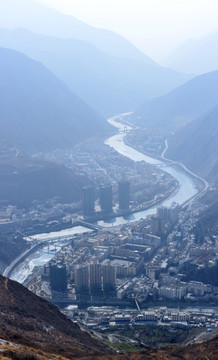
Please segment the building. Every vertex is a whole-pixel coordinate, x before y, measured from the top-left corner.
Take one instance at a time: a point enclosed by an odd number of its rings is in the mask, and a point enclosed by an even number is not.
[[[159,289],[159,295],[163,297],[165,297],[171,299],[177,299],[181,300],[185,295],[187,291],[186,288],[186,286],[168,285],[169,286],[161,286]]]
[[[163,286],[159,288],[159,295],[163,297],[165,297],[171,299],[175,299],[176,297],[176,291],[175,287],[169,286]]]
[[[178,204],[174,203],[172,206],[168,207],[163,206],[159,206],[157,209],[157,217],[161,220],[170,221],[168,222],[174,223],[176,222],[178,218],[178,214],[179,208]]]
[[[169,231],[169,225],[171,225],[175,223],[178,219],[179,208],[178,204],[174,203],[173,203],[171,207],[160,206],[157,208],[157,212],[156,216],[152,216],[151,221],[151,231],[153,235],[159,235],[165,233]]]
[[[125,180],[123,180],[119,182],[118,187],[118,191],[119,205],[119,209],[122,210],[127,210],[129,209],[130,199],[130,182]]]
[[[149,322],[151,321],[153,322],[157,320],[157,314],[156,316],[155,312],[148,311],[144,311],[144,312],[136,316],[135,321],[137,323]]]
[[[90,291],[94,293],[102,290],[102,283],[101,276],[102,272],[101,265],[102,264],[96,263],[89,265],[89,279]]]
[[[186,313],[182,312],[175,312],[171,314],[172,321],[189,321],[190,319],[190,315]]]
[[[144,259],[139,257],[137,257],[133,260],[135,261],[130,261],[123,259],[118,259],[111,257],[114,260],[111,260],[111,265],[116,268],[116,271],[117,277],[133,277],[137,275],[144,267]]]
[[[93,293],[97,292],[102,291],[102,271],[101,264],[97,263],[92,263],[94,264],[88,264],[84,266],[76,266],[74,269],[74,280],[75,284],[76,292],[82,294],[87,294],[91,292]]]
[[[157,207],[157,217],[161,220],[169,220],[168,217],[168,208],[164,206],[161,206]]]
[[[154,248],[158,248],[160,246],[161,242],[161,238],[157,236],[149,234],[145,234],[144,236],[143,243],[149,246],[153,246]]]
[[[67,290],[67,281],[66,266],[64,265],[50,263],[50,285],[52,290],[62,292]]]
[[[124,245],[125,249],[126,249],[130,251],[130,256],[132,252],[133,255],[134,253],[133,257],[139,256],[145,259],[150,257],[153,252],[153,248],[146,245],[136,244],[127,243]]]
[[[160,273],[160,266],[151,264],[149,265],[147,265],[146,268],[146,275],[150,278],[154,280],[158,278]]]
[[[203,296],[204,294],[204,284],[202,282],[194,281],[190,281],[188,284],[188,292],[189,292],[195,296]]]
[[[159,235],[165,232],[166,228],[165,229],[166,221],[164,220],[159,219],[159,217],[153,216],[151,218],[151,231],[153,235]]]
[[[99,188],[99,196],[101,211],[106,212],[111,212],[112,210],[112,185],[100,185]]]
[[[88,266],[84,266],[80,267],[79,266],[74,269],[74,279],[76,291],[78,293],[88,293],[89,289],[89,273]]]
[[[120,287],[119,288],[117,292],[117,297],[120,301],[121,300],[125,297],[127,293],[130,289],[132,287],[132,283],[130,282],[126,282],[128,283],[124,282],[126,283],[124,284]]]
[[[105,292],[107,292],[114,291],[116,288],[116,268],[110,265],[111,264],[107,264],[102,266],[102,272],[103,288]]]
[[[95,194],[95,191],[93,186],[83,187],[83,210],[84,214],[89,215],[94,213]]]
[[[216,255],[218,255],[218,238],[216,235],[215,240],[215,247]]]

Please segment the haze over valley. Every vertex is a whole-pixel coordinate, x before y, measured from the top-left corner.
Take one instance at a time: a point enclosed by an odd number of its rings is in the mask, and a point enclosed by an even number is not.
[[[218,197],[218,68],[217,5],[214,0],[198,2],[194,0],[188,5],[180,0],[153,3],[137,0],[135,4],[105,0],[104,5],[97,0],[80,2],[67,0],[0,0],[0,275],[0,351],[3,359],[201,359],[217,360],[218,318]]]

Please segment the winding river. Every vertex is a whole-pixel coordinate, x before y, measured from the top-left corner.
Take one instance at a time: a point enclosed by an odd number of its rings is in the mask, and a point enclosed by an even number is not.
[[[207,182],[187,169],[183,164],[169,162],[164,157],[164,152],[161,160],[150,157],[127,145],[124,140],[125,134],[126,136],[124,129],[131,130],[132,128],[119,122],[124,115],[119,115],[109,119],[108,122],[119,130],[119,133],[105,140],[105,144],[110,146],[118,152],[134,161],[144,161],[157,167],[163,170],[177,180],[179,184],[179,188],[174,192],[172,193],[170,197],[164,200],[158,205],[170,206],[173,201],[181,205],[194,198],[199,192],[199,187],[200,183],[205,189],[208,185]],[[157,206],[154,206],[149,209],[131,214],[132,215],[118,217],[104,221],[99,221],[97,225],[108,227],[120,225],[146,218],[148,216],[156,213]]]
[[[161,204],[165,206],[170,206],[173,201],[181,205],[194,198],[199,192],[199,186],[197,186],[197,180],[205,189],[208,185],[205,181],[185,168],[183,164],[174,163],[170,163],[162,155],[162,160],[156,159],[148,156],[125,144],[124,140],[125,134],[124,129],[131,130],[131,126],[126,126],[118,121],[125,115],[120,115],[109,119],[108,122],[119,130],[119,133],[105,140],[105,143],[121,154],[129,158],[134,161],[144,161],[158,167],[174,177],[179,182],[179,186],[176,191],[173,192],[170,197],[163,201]],[[47,251],[48,245],[45,245],[37,250],[37,251],[26,257],[26,259],[13,270],[10,277],[19,282],[24,283],[28,276],[33,273],[34,269],[47,263],[55,254],[50,250],[50,252]],[[40,241],[56,239],[55,243],[53,240],[53,247],[60,248],[69,241],[73,234],[77,233],[81,234],[91,230],[80,227],[76,227],[68,230],[69,234],[69,239],[66,238],[66,230],[54,233],[46,234],[40,234],[32,236],[34,238]],[[149,215],[156,213],[157,206],[154,206],[149,209],[126,216],[121,216],[108,220],[98,222],[98,225],[105,227],[109,227],[116,226],[139,220],[144,219]],[[61,243],[60,241],[61,237],[65,237]]]

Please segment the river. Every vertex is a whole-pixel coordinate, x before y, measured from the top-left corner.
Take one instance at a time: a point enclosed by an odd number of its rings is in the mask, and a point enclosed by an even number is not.
[[[108,122],[119,130],[119,133],[105,140],[105,144],[111,147],[121,154],[125,156],[134,161],[144,161],[157,167],[163,170],[174,178],[179,182],[179,188],[168,198],[159,204],[166,206],[170,206],[174,202],[178,203],[179,205],[183,204],[194,197],[199,192],[199,188],[196,183],[197,181],[203,184],[204,180],[194,174],[190,172],[181,164],[176,163],[172,164],[163,159],[161,160],[154,158],[148,156],[127,145],[124,141],[125,134],[124,129],[130,130],[132,129],[129,125],[127,126],[118,121],[121,119],[122,115],[119,115],[109,119]],[[154,206],[146,210],[142,211],[126,216],[116,217],[112,219],[104,221],[103,220],[98,222],[98,225],[108,227],[120,225],[146,218],[149,215],[155,214],[158,206]]]
[[[162,202],[161,204],[165,206],[170,206],[173,201],[181,205],[194,197],[199,191],[196,183],[197,177],[200,182],[198,177],[189,173],[182,165],[176,164],[171,164],[163,159],[164,160],[155,159],[144,154],[125,144],[124,139],[125,136],[124,129],[131,130],[131,126],[126,126],[118,121],[122,116],[116,116],[107,120],[121,132],[105,140],[105,143],[123,155],[134,161],[143,161],[156,166],[173,176],[179,183],[179,187],[176,191],[172,193],[170,197]],[[42,266],[54,257],[55,252],[47,251],[48,245],[45,245],[30,255],[19,265],[15,268],[11,275],[12,279],[22,283],[24,283],[28,276],[32,273],[36,267]],[[78,227],[48,234],[38,234],[31,237],[41,241],[50,239],[53,244],[53,248],[59,249],[68,242],[71,237],[76,233],[80,233],[81,234],[90,231],[90,229]],[[156,213],[157,206],[154,206],[149,209],[126,216],[121,216],[108,220],[98,222],[98,225],[105,227],[110,227],[124,224],[146,218],[149,215]],[[60,237],[64,237],[61,243],[60,241]],[[67,240],[66,235],[70,235]]]
[[[44,244],[34,252],[27,256],[24,261],[17,265],[11,273],[10,277],[11,279],[23,284],[27,280],[28,276],[34,272],[36,268],[44,266],[45,264],[49,262],[62,247],[71,241],[72,237],[77,234],[84,234],[93,231],[89,229],[81,226],[78,226],[60,231],[35,235],[30,238],[40,241],[44,241],[48,240],[49,242],[46,244]]]

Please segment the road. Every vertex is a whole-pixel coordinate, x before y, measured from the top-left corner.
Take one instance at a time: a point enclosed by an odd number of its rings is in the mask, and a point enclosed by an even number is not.
[[[182,205],[182,208],[187,207],[185,206],[191,205],[194,200],[202,194],[202,193],[207,191],[209,187],[209,183],[203,178],[192,171],[186,167],[183,163],[179,162],[173,161],[173,163],[178,165],[184,169],[184,171],[191,175],[193,177],[202,182],[204,185],[203,189],[201,190],[195,195]],[[165,142],[165,147],[161,155],[161,158],[166,161],[172,161],[172,160],[165,157],[165,155],[168,149],[168,139],[166,139]]]

